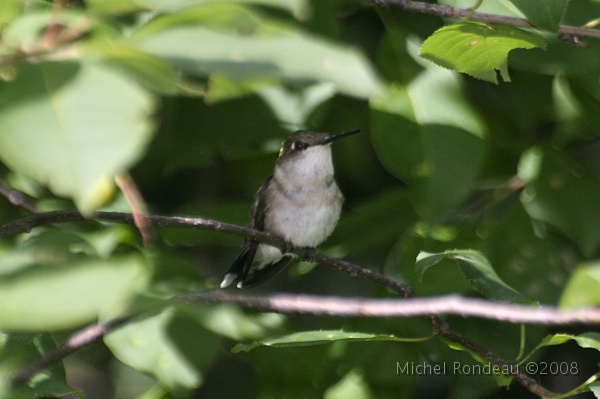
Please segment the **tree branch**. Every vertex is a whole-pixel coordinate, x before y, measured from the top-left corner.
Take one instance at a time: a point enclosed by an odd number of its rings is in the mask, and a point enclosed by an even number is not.
[[[11,382],[11,387],[17,387],[25,383],[39,372],[45,369],[54,363],[77,351],[98,341],[108,333],[121,326],[133,318],[130,317],[124,317],[115,319],[103,324],[94,323],[74,333],[62,344],[52,351],[21,369],[17,374],[12,377]]]
[[[408,0],[363,0],[364,2],[376,4],[381,7],[392,7],[401,9],[405,11],[435,16],[442,18],[457,19],[465,19],[492,24],[504,25],[522,28],[538,29],[526,19],[522,18],[477,12],[470,9],[462,9],[444,5],[426,3]],[[556,33],[562,36],[573,37],[588,37],[600,39],[600,30],[573,26],[560,25],[557,30]]]
[[[232,224],[196,217],[187,217],[148,215],[147,218],[152,226],[166,228],[186,228],[222,232],[256,240],[273,246],[282,250],[289,249],[285,241],[277,236],[264,232],[250,229]],[[403,284],[374,271],[364,268],[341,259],[333,258],[319,253],[313,248],[293,248],[290,252],[295,254],[304,260],[312,261],[326,265],[354,277],[360,277],[386,287],[392,291],[405,297],[411,297],[412,289],[409,285]],[[81,221],[87,220],[78,211],[57,211],[37,214],[10,222],[0,227],[0,238],[6,237],[22,233],[27,233],[33,228],[48,224]],[[134,218],[131,214],[116,212],[98,212],[93,216],[93,220],[106,222],[135,225]]]
[[[244,294],[234,294],[220,290],[213,291],[178,294],[175,299],[195,303],[233,303],[249,309],[282,313],[307,313],[316,315],[370,317],[405,317],[438,315],[457,315],[465,317],[474,317],[516,323],[552,325],[592,324],[600,324],[600,308],[589,308],[566,311],[550,306],[533,306],[501,303],[453,295],[425,298],[395,299],[346,298],[331,296],[321,296],[298,294],[275,294],[260,296]]]
[[[267,233],[217,221],[201,218],[148,215],[148,220],[154,227],[173,228],[189,228],[222,232],[256,240],[276,247],[283,250],[287,247],[283,239]],[[407,298],[412,298],[412,287],[398,282],[379,273],[359,266],[343,260],[329,257],[319,253],[313,248],[293,248],[291,252],[306,260],[317,262],[336,269],[347,274],[352,277],[360,277],[386,287],[392,291]],[[32,228],[48,224],[81,221],[86,220],[78,211],[58,211],[57,212],[41,213],[10,222],[0,227],[0,238],[22,233],[28,233]],[[447,323],[432,313],[430,308],[422,314],[428,314],[435,333],[443,336],[450,341],[458,343],[476,353],[493,364],[503,367],[511,364],[499,356],[487,350],[468,338],[452,330]],[[61,359],[71,353],[88,344],[85,340],[81,346],[66,344],[23,369],[17,382],[21,383],[50,364]],[[547,390],[530,377],[510,367],[512,377],[531,392],[541,397],[552,397],[557,395]],[[134,219],[131,214],[112,212],[97,212],[94,216],[94,220],[105,222],[128,224],[134,224]],[[98,336],[89,343],[94,342],[104,333],[100,330]],[[371,311],[375,311],[372,306]]]

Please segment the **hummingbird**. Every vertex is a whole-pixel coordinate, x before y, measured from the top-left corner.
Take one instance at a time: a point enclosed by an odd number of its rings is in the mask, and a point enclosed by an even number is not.
[[[334,172],[331,149],[331,143],[341,138],[358,133],[360,129],[334,135],[325,133],[302,130],[292,133],[283,143],[273,171],[255,195],[247,227],[274,234],[284,239],[290,246],[314,248],[323,242],[333,231],[339,219],[344,198],[334,179]],[[225,275],[220,285],[222,289],[237,281],[237,288],[247,288],[261,284],[272,277],[286,266],[292,259],[294,255],[283,253],[278,248],[249,239],[245,239],[240,253]]]

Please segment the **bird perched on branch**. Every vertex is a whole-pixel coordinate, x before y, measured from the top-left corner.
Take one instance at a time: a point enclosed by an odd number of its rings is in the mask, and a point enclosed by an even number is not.
[[[343,202],[343,196],[334,179],[334,170],[332,161],[331,144],[338,139],[361,132],[356,130],[331,136],[325,133],[300,130],[290,135],[283,143],[272,174],[261,187],[255,196],[251,211],[248,227],[254,229],[271,233],[281,237],[293,247],[315,247],[323,242],[333,231],[339,219]],[[224,288],[237,281],[237,288],[245,288],[255,286],[264,282],[273,276],[288,264],[292,258],[291,254],[283,253],[277,248],[247,238],[242,245],[241,252],[223,278],[220,287]]]

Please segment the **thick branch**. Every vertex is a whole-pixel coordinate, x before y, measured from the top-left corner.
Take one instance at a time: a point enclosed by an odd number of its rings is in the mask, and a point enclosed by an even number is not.
[[[375,4],[382,7],[395,7],[410,12],[436,16],[441,18],[458,19],[467,18],[471,20],[492,24],[504,25],[522,28],[536,28],[527,19],[514,17],[483,13],[466,9],[455,8],[450,6],[406,0],[362,0],[366,2]],[[600,30],[580,27],[562,25],[556,30],[559,35],[582,37],[600,38]]]
[[[223,232],[269,244],[283,250],[288,248],[284,240],[274,235],[264,232],[250,229],[236,225],[197,217],[187,217],[148,215],[147,218],[153,227],[174,228],[187,228]],[[334,258],[318,253],[312,248],[292,248],[291,252],[303,259],[323,264],[345,273],[353,277],[361,277],[388,288],[394,292],[406,297],[411,296],[412,292],[410,285],[402,284],[381,274],[340,259]],[[50,224],[80,221],[86,220],[78,211],[58,211],[57,212],[41,213],[13,221],[0,227],[0,238],[28,232],[35,227]],[[93,220],[124,224],[134,224],[134,219],[131,214],[115,212],[98,212],[93,216]]]
[[[189,228],[224,232],[266,243],[282,249],[286,249],[286,243],[280,238],[264,232],[249,229],[235,225],[201,218],[158,216],[149,214],[148,218],[154,227]],[[386,287],[396,293],[408,298],[412,297],[412,287],[398,282],[381,274],[340,259],[328,257],[317,252],[311,248],[293,248],[292,252],[307,260],[315,261],[334,268],[353,277],[361,277]],[[60,211],[38,214],[8,223],[0,227],[0,238],[28,232],[33,228],[41,225],[79,221],[85,221],[84,217],[76,211]],[[450,341],[459,343],[477,353],[494,364],[503,366],[510,364],[500,357],[486,350],[473,341],[452,330],[439,316],[435,315],[429,317],[435,332],[443,336]],[[556,395],[541,386],[534,379],[516,370],[513,374],[514,378],[531,392],[542,397],[551,397]],[[27,366],[27,375],[31,376],[53,362],[75,351],[77,347],[70,347],[66,352],[57,351],[57,355],[52,353],[39,360],[39,364]],[[129,224],[134,224],[133,215],[115,212],[99,212],[93,216],[98,221]]]
[[[500,303],[479,299],[467,298],[455,295],[426,298],[390,299],[348,298],[329,296],[278,294],[262,296],[243,294],[233,294],[220,290],[215,291],[187,293],[179,295],[175,298],[188,302],[203,303],[234,303],[250,309],[283,313],[307,313],[317,315],[375,317],[403,317],[441,315],[459,315],[465,317],[476,317],[516,323],[553,325],[588,324],[600,324],[600,308],[588,308],[569,311],[562,311],[552,306],[532,306]]]

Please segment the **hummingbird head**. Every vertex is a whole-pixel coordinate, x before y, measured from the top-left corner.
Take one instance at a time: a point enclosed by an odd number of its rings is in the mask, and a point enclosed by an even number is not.
[[[279,160],[299,156],[311,147],[322,146],[326,146],[340,138],[358,133],[362,130],[359,129],[335,135],[332,136],[326,133],[316,132],[301,130],[295,132],[288,137],[284,142],[279,153]]]
[[[311,185],[320,186],[324,181],[327,186],[333,181],[333,167],[330,144],[337,139],[360,132],[360,130],[356,130],[332,136],[325,133],[306,131],[301,130],[290,135],[284,142],[280,151],[275,168],[274,175],[284,181],[294,186],[296,191],[302,191],[302,187],[307,187]]]

